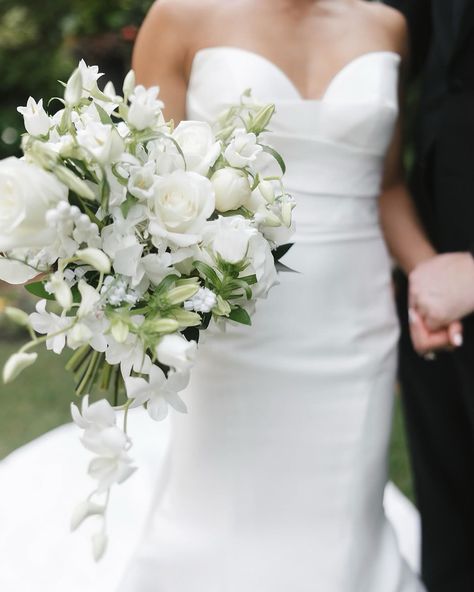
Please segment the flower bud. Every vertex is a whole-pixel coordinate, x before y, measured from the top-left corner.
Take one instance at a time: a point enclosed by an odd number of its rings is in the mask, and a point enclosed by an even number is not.
[[[261,108],[257,113],[254,119],[251,127],[248,131],[256,134],[257,135],[263,132],[266,128],[274,114],[275,110],[275,107],[272,103]]]
[[[124,80],[123,87],[123,91],[125,99],[127,99],[133,92],[135,88],[136,84],[136,78],[134,70],[130,70],[126,76]]]
[[[267,181],[261,181],[258,187],[260,191],[260,192],[264,198],[268,203],[273,204],[275,200],[275,193],[274,188],[271,182]]]
[[[56,166],[53,170],[56,177],[65,185],[71,190],[81,197],[86,199],[95,200],[95,195],[88,185],[81,179],[77,176],[69,169],[63,166]]]
[[[170,305],[175,305],[180,304],[186,300],[193,297],[197,293],[199,289],[199,285],[193,284],[195,285],[186,285],[180,286],[170,289],[166,295],[166,299]]]
[[[76,253],[76,257],[87,264],[91,265],[91,266],[101,273],[106,274],[110,273],[111,267],[110,259],[108,257],[104,252],[99,249],[93,248],[85,248],[87,249],[78,250]]]
[[[276,227],[281,227],[281,220],[277,215],[270,211],[267,211],[264,220],[264,224],[265,226]]]
[[[4,311],[8,319],[22,327],[28,327],[30,323],[29,320],[29,315],[23,311],[17,308],[7,306]]]
[[[294,209],[295,205],[295,204],[289,201],[286,201],[282,206],[282,218],[283,222],[288,228],[291,226],[292,222],[292,210]]]
[[[36,362],[38,355],[37,353],[33,353],[29,354],[20,352],[12,355],[7,361],[3,369],[3,382],[6,384],[13,381],[24,369],[32,365]]]
[[[104,532],[100,532],[92,536],[93,557],[95,561],[99,561],[103,556],[106,550],[107,544],[107,537]]]
[[[195,312],[188,311],[183,309],[177,309],[172,311],[173,316],[179,324],[180,327],[182,328],[194,326],[199,326],[202,322],[200,315]]]
[[[217,315],[218,316],[227,316],[231,313],[231,308],[230,304],[219,295],[217,297],[217,304],[213,309],[213,313]]]
[[[95,515],[103,515],[105,510],[104,507],[87,500],[88,501],[81,502],[75,509],[72,515],[71,520],[71,530],[74,531],[82,524],[84,520],[90,516]]]
[[[172,333],[176,332],[179,328],[179,323],[174,319],[162,318],[164,319],[158,319],[146,321],[145,326],[145,330],[148,330],[154,333],[159,333],[163,334]]]
[[[125,343],[126,340],[129,334],[129,327],[126,323],[119,319],[112,323],[111,329],[111,333],[115,340],[119,343]]]
[[[73,106],[80,102],[82,97],[83,89],[83,82],[81,73],[79,69],[76,69],[71,76],[68,81],[66,86],[64,98],[67,105]]]
[[[251,188],[246,174],[239,170],[230,167],[226,167],[215,172],[211,179],[211,181],[215,193],[216,209],[221,212],[225,212],[237,209],[246,203],[251,196]]]

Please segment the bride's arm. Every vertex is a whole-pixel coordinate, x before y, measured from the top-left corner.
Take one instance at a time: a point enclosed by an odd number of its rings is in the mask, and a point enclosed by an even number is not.
[[[380,205],[381,223],[389,249],[400,267],[409,275],[418,264],[433,257],[436,253],[429,240],[417,213],[416,208],[406,183],[403,161],[403,138],[404,76],[408,59],[408,33],[406,23],[401,16],[393,30],[395,41],[394,45],[402,57],[402,62],[399,97],[400,111],[393,138],[386,157]]]
[[[177,123],[184,118],[187,81],[186,76],[186,70],[187,48],[185,42],[188,16],[179,3],[161,0],[152,6],[140,30],[133,52],[132,66],[136,73],[137,83],[148,87],[156,85],[160,87],[160,97],[165,103],[164,114],[166,119],[173,119]]]

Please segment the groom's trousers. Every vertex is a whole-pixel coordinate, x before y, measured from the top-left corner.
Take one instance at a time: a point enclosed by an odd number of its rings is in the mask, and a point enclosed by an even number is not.
[[[422,517],[422,576],[429,592],[474,592],[474,316],[464,321],[464,346],[455,352],[438,354],[436,360],[428,361],[416,354],[410,341],[407,310],[407,288],[405,278],[397,278],[397,299],[402,328],[400,344],[400,376],[409,443],[415,478],[415,488],[417,501]]]

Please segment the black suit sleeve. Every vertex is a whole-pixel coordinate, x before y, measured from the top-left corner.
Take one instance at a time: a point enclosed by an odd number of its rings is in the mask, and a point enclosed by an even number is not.
[[[431,8],[432,4],[432,0],[384,0],[384,3],[401,11],[406,17],[408,24],[410,37],[411,55],[411,68],[413,77],[418,75],[424,66],[428,53],[431,40],[432,28]]]

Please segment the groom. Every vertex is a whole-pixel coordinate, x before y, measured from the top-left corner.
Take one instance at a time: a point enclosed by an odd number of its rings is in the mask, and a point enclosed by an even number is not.
[[[458,332],[455,342],[458,346],[455,351],[440,353],[427,359],[417,354],[411,342],[407,308],[408,296],[407,282],[402,280],[399,286],[399,308],[403,326],[400,350],[400,370],[418,503],[421,512],[423,541],[422,558],[422,575],[429,592],[474,592],[474,313],[474,154],[474,0],[385,0],[389,4],[403,11],[407,18],[410,30],[413,71],[421,75],[422,90],[416,137],[416,160],[411,187],[420,216],[435,247],[442,255],[423,264],[411,274],[409,296],[418,328],[411,327],[418,353],[429,352],[431,336],[455,319],[463,319],[464,344]]]

